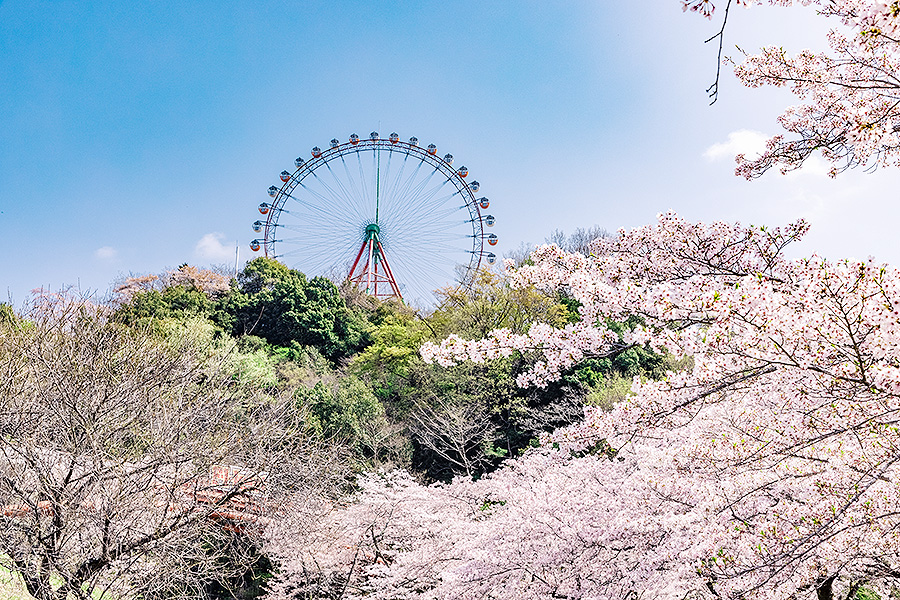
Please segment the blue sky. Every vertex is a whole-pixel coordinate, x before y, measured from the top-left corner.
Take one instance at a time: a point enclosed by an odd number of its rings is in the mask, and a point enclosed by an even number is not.
[[[715,73],[715,48],[702,44],[717,25],[682,11],[677,0],[553,2],[248,2],[216,3],[32,2],[4,0],[0,6],[0,290],[19,305],[33,288],[76,285],[103,295],[116,277],[130,273],[156,273],[185,262],[202,265],[232,261],[235,241],[247,259],[257,205],[283,169],[313,146],[376,130],[433,143],[466,165],[492,201],[501,254],[526,242],[542,242],[550,232],[597,224],[611,230],[645,224],[670,207],[691,220],[721,219],[778,225],[803,216],[814,228],[799,252],[900,261],[894,238],[900,173],[850,173],[830,181],[817,163],[787,178],[773,172],[752,183],[734,177],[732,155],[779,131],[775,118],[794,99],[782,90],[746,90],[724,69],[720,100],[710,108],[704,91]],[[821,46],[826,24],[807,9],[759,8],[734,12],[727,47],[778,44],[791,51]]]

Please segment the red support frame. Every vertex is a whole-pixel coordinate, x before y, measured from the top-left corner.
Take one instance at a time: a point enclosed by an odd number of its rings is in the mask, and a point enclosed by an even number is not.
[[[376,235],[369,235],[362,243],[348,276],[347,280],[368,294],[378,297],[396,297],[402,300],[402,296],[382,246]],[[379,283],[388,285],[391,291],[387,293],[378,291]],[[379,263],[384,266],[380,274],[378,267]],[[361,261],[364,253],[368,256],[365,261]]]

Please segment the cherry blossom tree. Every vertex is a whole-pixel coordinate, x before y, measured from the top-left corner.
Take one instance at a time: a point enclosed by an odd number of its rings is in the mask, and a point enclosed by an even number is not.
[[[136,294],[153,290],[159,291],[171,286],[180,286],[198,291],[210,297],[218,297],[230,291],[230,278],[210,269],[201,269],[195,266],[185,264],[176,269],[167,271],[161,276],[151,274],[127,277],[113,291],[116,302],[123,303],[131,301]]]
[[[722,61],[722,46],[729,9],[734,5],[814,5],[820,17],[833,19],[836,26],[827,36],[828,52],[801,51],[792,56],[781,46],[764,47],[755,55],[747,55],[742,63],[735,66],[736,76],[749,88],[767,85],[789,88],[802,103],[785,109],[778,122],[789,134],[770,138],[764,152],[758,157],[737,156],[737,174],[752,180],[775,166],[783,173],[797,169],[818,150],[832,165],[832,177],[849,167],[871,167],[900,166],[900,3],[893,0],[737,0],[681,0],[684,9],[713,19],[717,4],[724,5],[721,30],[708,41],[719,40],[719,65]],[[714,102],[718,89],[718,71],[716,81],[709,90]]]
[[[810,595],[823,599],[852,597],[862,585],[889,594],[900,582],[900,427],[900,270],[869,261],[787,260],[783,249],[806,233],[805,222],[774,229],[719,223],[689,223],[668,212],[655,224],[594,242],[590,256],[567,253],[554,246],[539,247],[530,264],[510,274],[517,284],[564,290],[580,303],[581,321],[559,329],[536,323],[524,336],[499,329],[483,340],[450,339],[422,347],[424,358],[446,364],[534,352],[542,358],[520,383],[541,386],[587,356],[610,355],[638,343],[693,357],[693,368],[656,381],[635,380],[632,395],[609,411],[588,407],[583,422],[544,436],[541,447],[477,482],[461,479],[448,486],[423,487],[397,474],[366,479],[358,502],[343,510],[332,509],[316,541],[299,548],[276,544],[272,554],[285,557],[284,580],[309,582],[310,564],[345,597],[406,598],[798,598]],[[603,325],[626,314],[641,316],[644,324],[621,336]]]
[[[232,349],[217,343],[211,328],[174,324],[167,330],[122,326],[110,310],[64,293],[41,295],[19,313],[7,311],[0,315],[0,568],[21,577],[28,594],[39,600],[142,597],[147,599],[193,597],[214,581],[226,589],[259,558],[250,552],[261,524],[279,509],[280,496],[300,490],[313,497],[342,484],[342,452],[308,434],[307,417],[291,396],[273,395],[242,382]]]

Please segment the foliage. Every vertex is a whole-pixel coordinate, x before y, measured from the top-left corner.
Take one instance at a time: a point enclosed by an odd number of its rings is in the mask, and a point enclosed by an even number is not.
[[[337,360],[351,355],[366,344],[366,325],[362,317],[349,309],[333,283],[324,277],[307,278],[304,274],[288,268],[272,259],[258,258],[249,262],[238,278],[241,289],[226,297],[223,309],[234,316],[234,331],[235,335],[252,334],[261,337],[276,346],[289,346],[292,342],[315,347],[329,360]]]
[[[310,414],[310,426],[323,438],[332,438],[352,447],[361,453],[373,456],[378,450],[377,434],[384,418],[384,409],[367,386],[353,376],[348,376],[327,380],[320,380],[309,388],[302,386],[295,391],[296,401]]]
[[[0,325],[7,326],[12,326],[18,321],[18,317],[10,304],[4,303],[0,303]]]
[[[460,472],[470,476],[481,474],[509,452],[503,436],[501,421],[515,409],[518,400],[510,373],[510,361],[481,365],[463,365],[450,369],[437,369],[418,360],[410,371],[409,384],[401,399],[408,405],[404,417],[414,444],[412,466],[432,480],[448,480]]]
[[[384,385],[398,377],[407,377],[411,362],[418,360],[418,350],[427,333],[424,325],[420,324],[409,311],[387,311],[380,307],[379,314],[373,315],[376,322],[367,333],[371,343],[353,358],[352,367],[358,372],[363,373]]]
[[[451,369],[441,369],[423,364],[417,353],[422,341],[442,331],[463,330],[478,334],[490,325],[504,325],[527,331],[528,319],[549,320],[558,326],[577,319],[578,302],[565,294],[545,294],[532,288],[517,290],[504,277],[490,271],[482,271],[471,290],[443,289],[444,302],[432,315],[418,319],[412,312],[388,303],[379,304],[369,314],[371,345],[353,359],[350,369],[370,384],[391,422],[404,428],[414,447],[410,466],[430,480],[448,481],[456,474],[478,476],[497,467],[505,458],[523,452],[539,434],[581,419],[587,393],[604,393],[607,377],[643,375],[659,377],[659,357],[643,348],[633,348],[617,357],[583,364],[581,375],[571,374],[559,383],[540,389],[516,389],[514,378],[528,369],[529,361],[524,358],[501,360],[482,365],[466,365]],[[619,331],[629,327],[625,324],[618,324]]]
[[[479,479],[535,445],[538,437],[582,419],[586,400],[608,402],[625,378],[659,376],[661,357],[641,346],[628,347],[618,354],[573,362],[558,381],[547,381],[543,387],[519,388],[513,382],[532,373],[540,357],[526,349],[499,360],[442,368],[424,363],[418,349],[423,342],[451,333],[479,335],[498,325],[527,336],[535,327],[565,327],[582,323],[581,302],[567,287],[551,290],[512,284],[507,277],[485,270],[469,291],[442,290],[443,304],[431,315],[418,315],[400,303],[353,296],[321,278],[310,279],[273,260],[261,259],[250,262],[227,291],[210,292],[194,282],[195,268],[185,266],[165,277],[133,278],[102,322],[130,337],[197,362],[190,379],[184,380],[173,370],[168,381],[190,397],[216,402],[228,397],[226,416],[238,427],[252,427],[257,445],[251,456],[276,460],[293,444],[304,444],[313,449],[305,461],[319,461],[321,482],[311,487],[285,472],[290,460],[266,474],[294,493],[281,497],[281,507],[292,512],[290,519],[283,513],[272,523],[301,522],[310,533],[327,530],[327,493],[318,489],[336,490],[362,468],[410,466],[425,480],[449,482],[458,473]],[[267,577],[266,557],[252,553],[257,537],[238,544],[224,532],[198,519],[197,526],[140,551],[131,572],[108,569],[95,575],[96,585],[113,580],[119,589],[139,590],[147,598],[211,596],[253,592],[253,582]],[[150,460],[152,435],[136,436],[132,455]],[[505,506],[506,499],[479,498],[479,513],[489,516]],[[626,335],[638,322],[609,320],[611,335]],[[216,422],[203,414],[203,402],[184,399],[182,407],[196,406],[195,419]],[[338,594],[342,578],[327,575],[319,583]],[[115,362],[98,359],[91,363],[122,372]],[[278,413],[271,423],[259,423],[259,415]],[[297,472],[303,482],[311,470],[307,465]],[[152,360],[153,352],[137,350],[142,359]],[[266,534],[281,539],[285,536],[270,529]],[[225,390],[209,398],[209,389]],[[246,444],[244,433],[234,439]]]
[[[441,338],[454,334],[472,337],[484,337],[492,330],[506,328],[517,333],[523,332],[535,321],[557,326],[564,324],[570,318],[568,309],[552,295],[548,296],[530,287],[512,287],[504,277],[489,269],[480,269],[477,273],[470,289],[455,287],[444,288],[436,292],[441,303],[428,319],[436,337]]]
[[[857,591],[855,595],[854,600],[881,600],[881,596],[873,590],[864,587],[860,587]]]
[[[230,329],[233,325],[233,316],[222,309],[222,300],[230,291],[229,279],[213,271],[184,264],[176,270],[168,271],[161,277],[153,275],[130,277],[115,288],[114,302],[117,320],[130,325],[149,325],[158,326],[162,321],[188,319],[199,317],[213,321],[223,328]]]
[[[160,290],[138,291],[131,295],[130,301],[120,306],[116,315],[124,322],[129,324],[148,323],[157,320],[198,316],[207,317],[213,312],[213,302],[201,291],[180,286],[170,286]]]

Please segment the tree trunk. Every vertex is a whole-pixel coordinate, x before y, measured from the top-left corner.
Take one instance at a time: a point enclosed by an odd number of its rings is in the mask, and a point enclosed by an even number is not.
[[[817,596],[817,600],[833,600],[833,592],[832,585],[835,579],[835,576],[831,576],[824,581],[818,586],[816,590]]]

